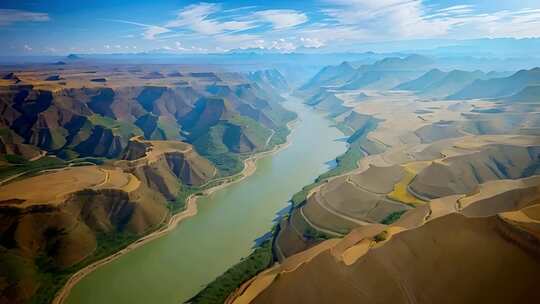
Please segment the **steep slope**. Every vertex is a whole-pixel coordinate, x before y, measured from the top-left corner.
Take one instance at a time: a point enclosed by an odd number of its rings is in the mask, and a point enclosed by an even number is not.
[[[486,98],[499,98],[508,97],[518,93],[529,86],[540,85],[540,68],[535,68],[530,70],[522,70],[506,78],[498,78],[486,80],[478,80],[469,85],[458,92],[448,97],[450,99],[463,99]]]
[[[381,90],[386,89],[390,89],[403,82],[418,77],[418,75],[422,74],[422,71],[403,71],[399,70],[395,71],[389,71],[370,70],[363,72],[359,72],[346,84],[340,87],[340,89],[345,90],[370,89],[377,89]]]
[[[227,159],[233,160],[232,166],[237,172],[241,166],[238,153],[251,153],[284,141],[287,131],[286,124],[296,116],[279,105],[282,99],[277,93],[287,89],[286,81],[280,73],[274,70],[255,72],[250,74],[228,73],[222,75],[212,72],[197,72],[182,74],[167,73],[154,70],[148,72],[141,69],[115,69],[113,73],[105,69],[86,74],[82,65],[81,70],[61,71],[66,83],[44,83],[42,73],[20,72],[24,83],[7,85],[0,88],[0,107],[2,111],[0,128],[7,129],[1,137],[2,153],[22,155],[27,159],[38,156],[40,149],[67,160],[86,157],[120,158],[131,137],[141,135],[148,140],[186,140],[197,144],[196,149],[207,144],[209,128],[219,124],[230,130],[220,133],[219,142],[228,142]],[[107,84],[97,84],[91,80],[99,76],[107,77]],[[30,152],[26,144],[36,147],[38,152]]]
[[[505,99],[505,101],[513,103],[540,103],[540,85],[535,85],[537,86],[528,86],[516,94],[510,97]]]
[[[33,273],[29,278],[12,277],[12,273],[0,273],[7,285],[0,288],[0,294],[12,303],[23,303],[51,295],[55,290],[50,287],[63,283],[67,275],[93,261],[108,255],[163,224],[173,212],[179,212],[184,208],[183,202],[176,200],[184,187],[201,186],[214,177],[217,171],[209,161],[199,156],[191,146],[183,142],[167,141],[145,141],[134,137],[124,152],[124,159],[107,166],[82,166],[49,171],[0,186],[0,255],[5,267],[15,267],[10,263],[14,258],[25,264],[19,270]]]
[[[350,109],[343,105],[344,102],[336,96],[334,92],[328,91],[324,89],[321,89],[320,92],[308,99],[305,103],[308,105],[315,107],[320,110],[324,111],[328,113],[332,116],[336,116],[345,112]]]
[[[4,79],[0,85],[0,291],[0,303],[48,303],[70,275],[87,265],[114,253],[143,236],[164,226],[173,214],[184,210],[187,196],[210,186],[216,177],[229,176],[242,170],[244,159],[256,152],[269,149],[285,141],[288,132],[287,123],[296,116],[282,107],[276,89],[287,89],[283,78],[275,71],[254,73],[256,82],[249,81],[247,74],[206,72],[174,73],[168,66],[114,67],[102,66],[91,72],[82,64],[65,70],[48,64],[43,71],[26,70],[20,71],[20,80]],[[61,75],[62,81],[44,81],[51,75]],[[94,81],[103,78],[105,82]]]
[[[436,81],[419,92],[422,96],[439,97],[445,97],[454,93],[460,90],[474,81],[481,78],[486,77],[484,73],[480,71],[469,72],[467,71],[453,70],[444,77],[438,81]]]
[[[278,70],[274,69],[270,69],[268,70],[263,70],[252,72],[248,74],[248,79],[253,82],[264,88],[265,90],[269,92],[273,90],[280,92],[285,92],[289,90],[289,86],[285,78]]]
[[[514,179],[528,176],[533,173],[540,162],[540,146],[523,147],[506,145],[492,145],[478,152],[474,152],[460,156],[449,157],[440,161],[435,161],[417,174],[409,186],[410,191],[420,197],[426,197],[430,199],[456,194],[469,193],[480,184],[489,181],[499,179]]]
[[[150,230],[155,228],[167,218],[168,210],[165,198],[139,182],[136,177],[118,170],[108,170],[95,167],[80,167],[37,176],[2,186],[2,205],[0,209],[2,224],[0,229],[1,241],[0,253],[3,266],[18,267],[21,272],[34,273],[25,277],[12,277],[14,272],[0,274],[6,284],[0,288],[1,297],[11,303],[24,303],[41,298],[46,299],[56,290],[52,288],[62,283],[68,273],[83,266],[94,259],[115,250]],[[11,265],[13,259],[19,260],[23,265]],[[33,188],[34,192],[25,191],[29,186]],[[55,199],[47,200],[46,195]]]
[[[386,58],[378,61],[372,64],[362,65],[357,68],[353,67],[350,63],[344,62],[338,66],[329,66],[324,68],[309,81],[298,90],[298,94],[310,96],[314,95],[323,87],[338,87],[345,90],[354,90],[363,88],[376,89],[390,89],[402,83],[416,78],[424,73],[433,63],[432,59],[418,55],[411,55],[403,58],[395,57]]]
[[[540,300],[535,288],[536,275],[540,272],[538,243],[539,233],[537,212],[540,201],[539,178],[535,177],[512,182],[502,181],[487,184],[479,188],[476,194],[460,199],[456,196],[429,202],[426,206],[409,211],[398,221],[390,226],[374,225],[359,227],[340,240],[334,239],[326,241],[306,251],[288,258],[281,263],[265,271],[246,283],[227,299],[227,303],[369,303],[379,302],[384,303],[473,303],[482,302],[505,303],[523,303]],[[461,212],[454,206],[462,200],[468,201]],[[433,269],[437,270],[437,279],[433,279]],[[483,286],[490,286],[488,293]],[[469,209],[475,207],[474,215]]]
[[[220,170],[226,173],[232,173],[241,168],[241,160],[230,153],[250,153],[265,149],[274,131],[260,125],[251,118],[239,115],[232,111],[232,105],[223,99],[210,99],[206,98],[198,101],[193,111],[187,114],[183,120],[183,127],[184,135],[196,148],[198,152],[215,163]]]
[[[448,74],[438,69],[433,69],[428,72],[417,79],[406,82],[399,85],[394,88],[396,90],[419,91],[422,91],[446,77]]]
[[[319,88],[323,86],[334,86],[341,85],[349,81],[357,72],[355,68],[348,62],[344,62],[337,66],[329,66],[324,68],[320,71],[308,82],[299,89],[301,91],[310,91]]]
[[[374,248],[350,266],[336,261],[329,251],[319,254],[306,265],[291,273],[282,274],[272,285],[256,297],[252,303],[328,303],[336,301],[343,303],[409,303],[413,301],[420,303],[474,303],[481,302],[500,303],[534,301],[539,301],[540,297],[536,291],[534,277],[540,270],[540,263],[526,250],[507,241],[507,237],[499,231],[503,229],[515,230],[495,217],[474,219],[467,219],[458,215],[449,215],[415,230],[398,234],[382,246]],[[432,269],[437,269],[437,280],[433,279]],[[450,293],[447,282],[453,282]],[[490,286],[489,292],[485,292],[484,286]],[[324,278],[317,283],[316,278]],[[502,264],[495,261],[506,261]]]

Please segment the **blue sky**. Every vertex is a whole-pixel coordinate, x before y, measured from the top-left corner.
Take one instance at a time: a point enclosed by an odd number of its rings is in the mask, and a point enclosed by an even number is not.
[[[540,0],[534,0],[383,0],[247,1],[143,1],[139,0],[123,1],[75,1],[3,0],[0,4],[0,54],[17,54],[122,53],[157,51],[181,53],[204,53],[224,52],[234,49],[259,48],[278,52],[311,51],[329,52],[360,49],[363,44],[375,42],[429,39],[463,39],[507,37],[524,38],[540,36]]]

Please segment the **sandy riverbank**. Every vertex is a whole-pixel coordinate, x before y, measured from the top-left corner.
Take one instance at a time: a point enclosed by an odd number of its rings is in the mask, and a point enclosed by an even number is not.
[[[127,253],[163,236],[173,230],[182,220],[197,215],[197,200],[201,195],[190,195],[186,201],[186,209],[183,211],[170,217],[166,225],[161,228],[142,237],[119,251],[103,259],[97,261],[81,269],[72,275],[63,287],[57,294],[51,304],[60,304],[64,303],[73,287],[86,276],[98,268],[107,264]],[[214,192],[236,183],[253,174],[256,170],[256,162],[260,159],[276,153],[284,149],[290,145],[290,136],[294,130],[294,126],[298,122],[298,118],[286,124],[291,131],[285,143],[276,146],[271,150],[258,153],[244,160],[244,167],[241,172],[233,176],[227,178],[228,181],[203,191],[202,195],[209,195]]]

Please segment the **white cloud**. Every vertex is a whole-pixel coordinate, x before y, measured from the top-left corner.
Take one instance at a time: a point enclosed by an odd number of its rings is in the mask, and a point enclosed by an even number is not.
[[[424,7],[420,0],[363,0],[350,1],[335,0],[329,1],[337,5],[335,8],[324,10],[324,12],[339,24],[348,25],[353,25],[366,32],[370,32],[374,36],[380,36],[381,38],[396,37],[404,38],[418,36],[430,36],[437,35],[446,30],[445,25],[432,22],[423,19],[424,11]]]
[[[184,51],[189,50],[183,46],[179,41],[176,41],[175,44],[175,49],[179,51]]]
[[[228,31],[239,31],[248,29],[254,26],[251,21],[239,21],[233,20],[225,21],[221,21],[216,18],[212,18],[213,14],[217,13],[221,10],[221,6],[217,4],[203,3],[198,4],[192,4],[179,11],[175,20],[170,21],[164,26],[171,28],[188,29],[199,34],[212,35],[222,33]]]
[[[171,32],[171,30],[165,27],[155,25],[147,24],[136,22],[129,21],[116,19],[106,19],[104,20],[115,22],[134,25],[144,28],[144,31],[142,35],[145,39],[149,40],[153,40],[157,38],[157,36],[158,36],[165,33]]]
[[[267,49],[273,49],[277,50],[281,52],[288,53],[293,52],[297,47],[293,42],[285,40],[283,38],[272,42],[269,48]]]
[[[264,39],[258,39],[251,42],[253,43],[252,46],[253,48],[257,48],[261,49],[264,48],[265,44],[266,43]]]
[[[483,14],[462,18],[455,26],[455,32],[462,36],[467,37],[472,34],[479,33],[486,37],[494,38],[501,37],[513,37],[517,38],[540,37],[540,9],[525,9],[513,11],[501,11],[491,14]]]
[[[164,27],[150,25],[148,26],[147,26],[145,32],[144,30],[143,36],[145,39],[152,40],[156,39],[156,35],[157,37],[158,35],[170,32],[171,30],[168,29]]]
[[[45,13],[33,12],[14,9],[0,9],[0,26],[10,25],[10,24],[18,22],[45,22],[50,20],[49,14]]]
[[[540,10],[528,9],[513,11],[501,11],[488,13],[479,13],[473,5],[455,5],[437,9],[432,6],[426,6],[422,0],[355,0],[351,1],[339,0],[326,0],[333,7],[322,11],[329,16],[331,21],[339,25],[351,27],[360,33],[358,40],[368,41],[402,39],[435,38],[441,37],[462,39],[467,38],[492,37],[540,37]],[[333,39],[332,33],[325,33],[331,36],[324,36],[320,39]]]
[[[23,46],[24,50],[27,51],[32,51],[33,49],[33,48],[26,44],[24,45]]]
[[[260,11],[254,13],[255,16],[260,18],[272,24],[275,29],[283,29],[293,27],[307,22],[308,18],[305,13],[300,12],[293,10],[266,10]]]
[[[211,3],[201,3],[188,5],[175,12],[172,19],[157,25],[121,20],[110,20],[134,25],[141,28],[143,38],[166,43],[171,51],[202,52],[206,49],[218,51],[241,48],[256,48],[274,50],[282,52],[291,52],[300,48],[321,48],[329,46],[337,50],[342,46],[351,46],[363,42],[369,42],[431,38],[447,38],[461,39],[487,37],[540,37],[540,9],[527,9],[508,11],[481,12],[475,5],[457,4],[442,6],[426,0],[318,0],[325,3],[320,6],[310,6],[310,11],[287,9],[263,9],[253,6],[224,9],[225,4]]]
[[[302,44],[303,47],[310,48],[320,48],[324,46],[326,44],[319,39],[317,38],[309,38],[301,37],[300,40]]]

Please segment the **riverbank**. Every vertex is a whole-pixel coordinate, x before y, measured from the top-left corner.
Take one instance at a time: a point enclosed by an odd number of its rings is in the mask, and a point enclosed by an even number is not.
[[[219,303],[223,302],[234,293],[236,289],[242,286],[254,276],[272,266],[275,255],[283,257],[279,244],[276,240],[281,220],[289,216],[297,208],[313,193],[317,191],[328,182],[336,178],[342,177],[359,168],[359,164],[360,160],[366,157],[371,153],[378,153],[374,146],[370,144],[367,135],[377,127],[377,120],[372,120],[359,130],[354,129],[350,132],[345,132],[344,123],[333,125],[348,138],[347,143],[347,150],[342,154],[335,158],[336,167],[330,168],[327,172],[322,173],[309,184],[303,187],[290,198],[291,207],[288,213],[280,217],[276,222],[275,226],[271,229],[271,236],[268,242],[258,247],[249,255],[245,257],[239,262],[231,267],[208,285],[194,297],[190,301],[190,303]],[[341,237],[344,235],[325,230],[310,223],[310,226],[314,229],[317,236],[325,239],[333,237]],[[266,255],[271,255],[270,261],[259,258]]]
[[[273,226],[276,218],[287,205],[287,201],[299,189],[329,169],[329,162],[346,151],[347,145],[342,139],[343,135],[325,115],[308,107],[293,96],[283,103],[285,108],[299,114],[299,120],[290,136],[287,149],[256,161],[256,170],[250,177],[209,195],[198,197],[197,206],[197,215],[185,220],[169,233],[95,270],[75,285],[64,303],[70,304],[117,303],[143,304],[148,303],[173,304],[187,301],[229,268],[251,253],[254,247],[260,245]],[[273,145],[282,143],[287,139],[284,135]],[[318,147],[314,150],[314,138]]]
[[[52,302],[52,304],[64,304],[72,288],[85,277],[97,269],[144,245],[165,235],[174,229],[182,221],[197,214],[197,202],[198,198],[209,195],[219,190],[241,181],[253,174],[256,170],[256,163],[258,160],[279,152],[290,145],[290,138],[299,117],[286,124],[289,131],[285,143],[277,145],[270,150],[257,153],[249,157],[244,160],[244,167],[242,171],[232,176],[226,177],[226,181],[197,193],[191,194],[186,200],[186,206],[183,212],[172,215],[164,226],[142,237],[113,254],[103,259],[97,261],[81,269],[72,275],[64,285]]]

